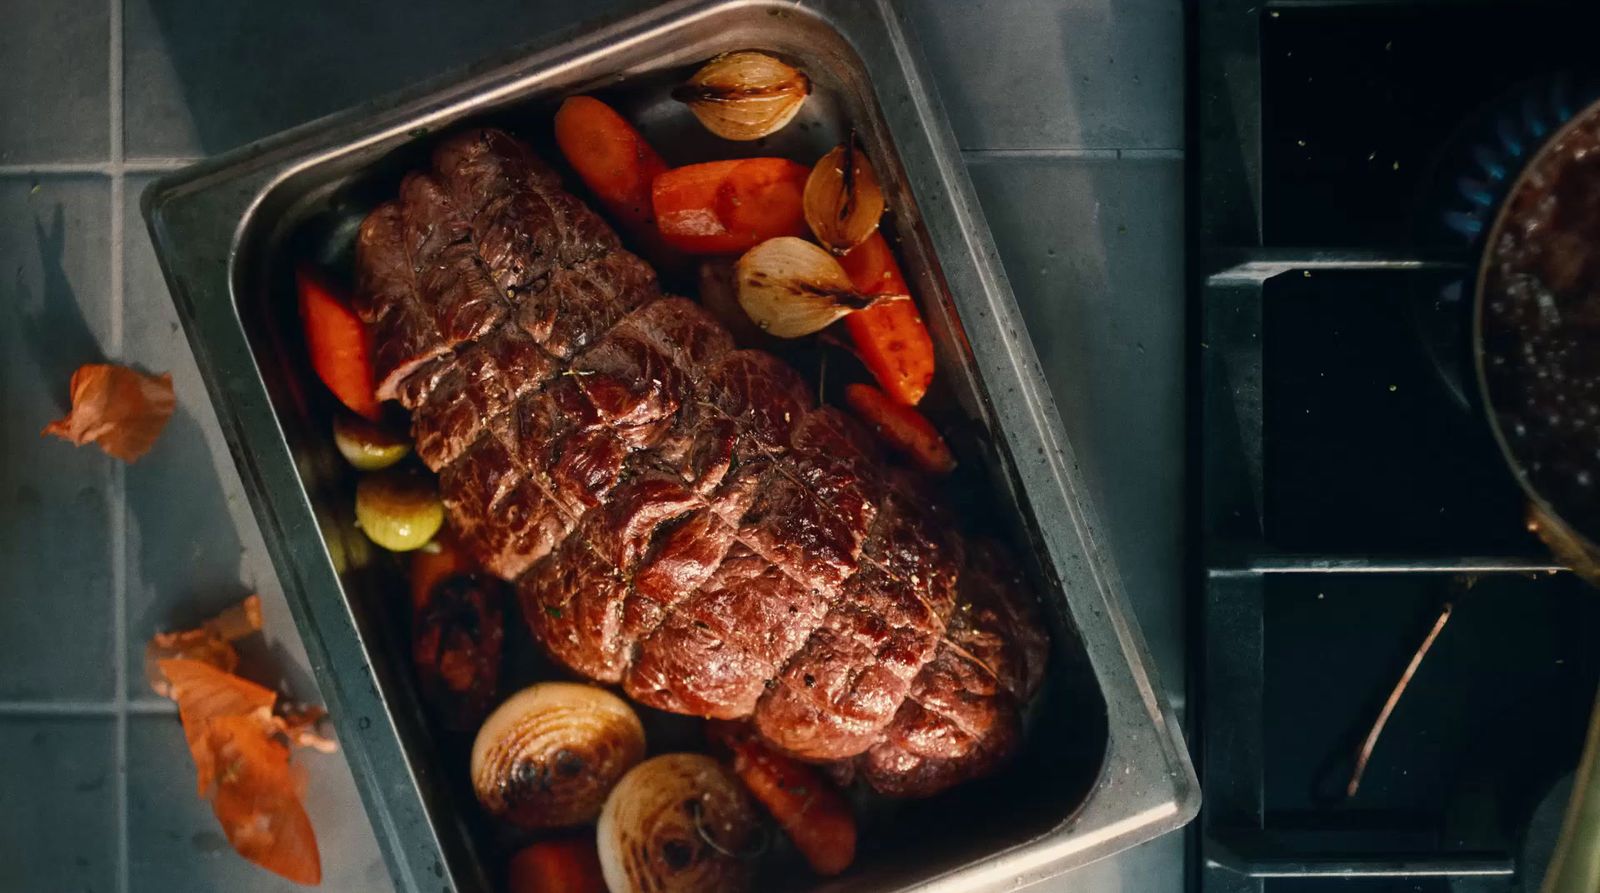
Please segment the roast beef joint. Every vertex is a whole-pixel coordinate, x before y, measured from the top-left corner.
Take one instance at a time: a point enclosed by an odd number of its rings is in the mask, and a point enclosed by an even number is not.
[[[456,133],[437,147],[430,168],[406,175],[396,198],[372,211],[359,231],[356,310],[371,331],[378,395],[410,409],[416,453],[438,476],[450,527],[485,569],[512,583],[533,637],[559,664],[654,708],[710,718],[747,720],[769,745],[895,795],[927,795],[991,771],[1021,743],[1021,711],[1043,676],[1048,644],[1033,595],[1002,548],[966,538],[917,474],[886,462],[872,437],[844,412],[816,404],[809,385],[773,354],[738,347],[727,330],[692,300],[661,294],[654,272],[523,143],[499,130]]]

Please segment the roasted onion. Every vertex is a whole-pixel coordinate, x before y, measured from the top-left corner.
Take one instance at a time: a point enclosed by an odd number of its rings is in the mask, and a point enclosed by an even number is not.
[[[836,254],[844,254],[863,242],[877,229],[885,208],[884,196],[870,162],[852,138],[829,152],[817,162],[807,180],[803,196],[803,209],[808,226],[820,243]]]
[[[444,512],[434,480],[429,476],[399,468],[392,468],[364,476],[357,485],[355,511],[358,524],[369,539],[383,548],[397,552],[414,550],[427,544],[439,530],[444,520]]]
[[[783,338],[793,338],[813,333],[848,314],[898,296],[865,296],[854,290],[851,281],[837,260],[826,251],[800,238],[785,236],[767,240],[744,254],[735,265],[735,279],[739,304],[758,327],[769,334]]]
[[[333,428],[334,442],[339,452],[353,467],[363,471],[381,470],[397,463],[409,453],[411,445],[407,439],[384,425],[349,412],[339,412],[335,417]]]
[[[725,139],[743,141],[759,139],[778,131],[796,115],[811,90],[810,81],[803,72],[767,54],[750,50],[722,54],[708,62],[683,85],[673,91],[674,98],[685,103],[708,130]]]
[[[642,758],[645,746],[643,729],[635,712],[624,701],[604,689],[576,683],[552,682],[532,685],[508,699],[490,715],[478,732],[471,754],[471,777],[478,800],[491,815],[519,829],[530,830],[578,825],[594,820],[616,781]]]
[[[739,781],[717,761],[702,754],[678,753],[655,757],[635,767],[618,783],[605,803],[597,828],[598,851],[607,886],[612,893],[732,893],[746,889],[752,876],[750,862],[761,841],[757,813]]]

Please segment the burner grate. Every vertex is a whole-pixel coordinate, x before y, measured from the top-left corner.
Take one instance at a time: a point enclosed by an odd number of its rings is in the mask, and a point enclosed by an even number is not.
[[[1478,402],[1472,369],[1471,316],[1479,258],[1500,207],[1526,163],[1554,132],[1600,96],[1600,82],[1572,73],[1556,73],[1520,82],[1467,118],[1438,151],[1419,190],[1416,211],[1415,249],[1418,254],[1453,261],[1453,271],[1438,286],[1414,291],[1411,306],[1413,320],[1436,371],[1458,408],[1476,411]]]
[[[1500,206],[1526,162],[1550,135],[1600,96],[1594,83],[1567,72],[1537,79],[1515,87],[1468,121],[1440,154],[1433,178],[1443,184],[1425,187],[1424,195],[1444,193],[1437,219],[1443,231],[1425,243],[1446,245],[1453,241],[1475,255],[1493,222]]]
[[[1197,828],[1195,882],[1202,893],[1390,893],[1518,893],[1537,870],[1539,844],[1529,818],[1576,754],[1600,671],[1600,602],[1525,531],[1524,499],[1452,368],[1467,369],[1466,314],[1479,246],[1527,157],[1600,92],[1590,76],[1565,70],[1590,56],[1600,5],[1584,0],[1369,0],[1218,0],[1194,5],[1194,148],[1191,153],[1198,449],[1192,460],[1201,583],[1191,709],[1207,805]],[[1341,796],[1356,748],[1444,600],[1457,609],[1391,717],[1356,798]]]

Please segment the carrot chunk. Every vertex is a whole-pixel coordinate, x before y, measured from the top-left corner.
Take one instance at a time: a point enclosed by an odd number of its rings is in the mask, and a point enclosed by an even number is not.
[[[348,302],[335,295],[327,286],[306,270],[297,271],[300,312],[311,362],[320,379],[341,402],[357,414],[375,421],[381,416],[380,404],[376,396],[369,339],[365,328]]]
[[[914,300],[886,302],[846,317],[845,324],[864,363],[886,393],[903,405],[916,405],[926,393],[934,373],[934,357],[932,341]],[[866,295],[911,294],[890,247],[880,232],[875,234],[845,255],[840,261],[856,290]]]
[[[846,402],[891,448],[906,455],[919,469],[932,474],[944,474],[954,469],[957,462],[935,427],[915,408],[898,403],[879,389],[863,384],[849,384],[845,390]]]
[[[738,253],[776,236],[805,236],[808,231],[804,217],[802,195],[809,168],[783,158],[751,158],[695,164],[669,170],[656,177],[652,191],[652,202],[661,236],[671,245],[683,251],[700,254]]]

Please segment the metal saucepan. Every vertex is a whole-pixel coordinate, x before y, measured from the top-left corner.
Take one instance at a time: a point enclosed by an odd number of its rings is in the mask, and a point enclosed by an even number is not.
[[[1477,282],[1472,335],[1479,391],[1495,437],[1530,501],[1529,524],[1557,557],[1590,582],[1600,586],[1600,386],[1600,102],[1583,110],[1552,136],[1527,165],[1502,204],[1485,245]],[[1598,701],[1558,844],[1542,884],[1543,893],[1575,893],[1600,889],[1600,705]]]
[[[1531,159],[1503,201],[1486,240],[1478,276],[1472,334],[1479,392],[1497,442],[1530,500],[1530,526],[1559,557],[1585,578],[1600,585],[1600,434],[1600,102],[1583,110],[1556,132]]]

